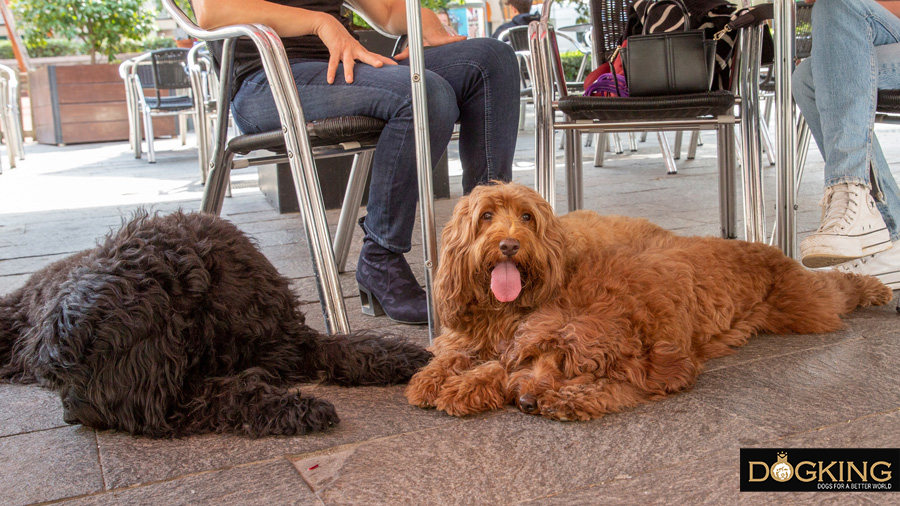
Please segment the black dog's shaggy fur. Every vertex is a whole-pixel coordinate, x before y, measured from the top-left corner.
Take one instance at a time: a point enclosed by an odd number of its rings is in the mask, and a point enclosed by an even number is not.
[[[0,300],[0,379],[20,383],[37,382],[60,393],[67,422],[157,437],[172,437],[208,432],[231,432],[249,436],[290,435],[325,429],[340,421],[331,403],[285,388],[291,383],[320,379],[343,385],[386,385],[405,381],[431,357],[426,350],[405,341],[368,334],[325,336],[308,327],[286,280],[233,224],[210,215],[178,212],[167,216],[152,216],[142,211],[95,248],[72,255],[34,274],[25,286]]]

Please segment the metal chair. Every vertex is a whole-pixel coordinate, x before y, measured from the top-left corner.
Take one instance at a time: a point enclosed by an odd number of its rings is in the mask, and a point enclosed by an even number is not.
[[[217,109],[216,96],[219,86],[218,75],[214,72],[212,58],[205,44],[197,44],[191,48],[188,54],[188,69],[194,101],[195,117],[194,128],[196,133],[198,149],[198,158],[201,175],[201,181],[204,185],[207,180],[213,146],[211,132],[214,131],[217,117]]]
[[[528,103],[533,103],[533,97],[531,79],[533,73],[531,59],[531,55],[528,42],[528,26],[514,26],[502,32],[498,35],[498,39],[508,43],[514,50],[519,62],[520,76],[520,101],[519,130],[524,130],[525,124],[525,116]]]
[[[220,84],[216,100],[217,112],[214,146],[201,207],[204,212],[219,214],[222,208],[229,171],[235,168],[286,162],[290,164],[324,316],[326,331],[330,333],[345,333],[350,331],[338,275],[339,269],[345,264],[375,145],[384,125],[382,120],[359,116],[331,118],[313,122],[306,122],[281,39],[272,29],[260,24],[235,25],[205,31],[188,18],[173,0],[163,0],[163,5],[173,18],[190,36],[206,42],[221,41],[221,57],[218,70]],[[245,37],[252,41],[258,51],[274,96],[282,129],[257,134],[239,135],[227,140],[227,112],[231,101],[234,46],[238,37]],[[333,246],[331,240],[314,159],[356,154],[348,184]],[[272,152],[261,156],[243,156],[260,149]]]
[[[139,117],[143,119],[144,135],[147,142],[148,162],[155,163],[154,136],[152,118],[160,116],[178,116],[180,138],[183,146],[186,142],[187,116],[197,116],[188,69],[187,57],[190,50],[183,48],[169,48],[149,52],[135,59],[127,69],[130,70],[132,91],[136,105],[135,110]],[[141,143],[137,141],[135,154],[137,159],[141,157]],[[155,90],[155,96],[147,96],[142,90],[151,88]],[[162,95],[163,90],[174,94]]]
[[[582,170],[580,135],[582,131],[603,131],[716,130],[718,139],[720,190],[721,236],[729,238],[737,237],[735,207],[736,165],[734,125],[740,122],[743,144],[745,236],[749,240],[763,240],[763,208],[758,148],[759,144],[756,87],[758,83],[758,64],[762,29],[759,25],[742,29],[733,69],[745,78],[733,80],[740,91],[719,90],[696,94],[655,97],[586,97],[569,95],[565,86],[560,86],[562,69],[554,32],[548,27],[553,0],[544,4],[541,21],[531,23],[529,35],[535,70],[535,101],[538,126],[536,138],[536,187],[540,194],[552,204],[555,198],[555,165],[552,139],[555,130],[562,130],[566,136],[565,169],[569,212],[583,207]],[[591,14],[608,7],[610,0],[594,0]],[[556,111],[564,112],[564,120],[556,121]],[[595,44],[604,39],[602,33],[596,33]],[[740,116],[735,115],[735,106],[740,106]],[[602,49],[596,47],[597,54],[603,54]]]
[[[17,159],[24,160],[24,138],[22,124],[22,118],[19,105],[20,98],[19,81],[17,71],[5,65],[0,65],[0,125],[6,140],[10,165],[11,168],[15,168]]]

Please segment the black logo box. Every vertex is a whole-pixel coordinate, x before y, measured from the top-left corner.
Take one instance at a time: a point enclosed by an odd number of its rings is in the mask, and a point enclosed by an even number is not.
[[[900,491],[900,448],[883,449],[877,448],[795,448],[791,449],[777,448],[740,449],[740,490],[766,492],[816,491],[835,492]],[[767,470],[779,461],[778,453],[787,454],[786,460],[794,470],[789,480],[782,482],[775,480]],[[865,481],[858,475],[865,469]]]

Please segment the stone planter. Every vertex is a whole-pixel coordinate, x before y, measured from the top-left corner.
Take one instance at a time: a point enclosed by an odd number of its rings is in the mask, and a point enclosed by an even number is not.
[[[42,144],[69,144],[128,140],[129,130],[124,83],[118,73],[118,65],[103,64],[85,65],[48,65],[39,68],[29,75],[31,103],[34,122],[35,139]],[[154,118],[154,133],[158,137],[175,135],[176,130],[174,117]]]

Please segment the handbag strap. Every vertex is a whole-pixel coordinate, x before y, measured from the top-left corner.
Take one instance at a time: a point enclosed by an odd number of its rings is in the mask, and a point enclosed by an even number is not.
[[[649,21],[651,8],[665,4],[673,4],[681,10],[684,21],[683,28],[684,32],[690,30],[690,15],[688,10],[682,0],[647,0],[647,7],[644,12],[644,18]],[[648,34],[649,22],[645,22],[642,27],[642,34],[644,35]]]
[[[740,29],[749,26],[756,26],[774,18],[774,3],[767,3],[746,9],[740,14],[735,16],[718,32],[714,36],[714,40],[718,40],[727,33],[731,31]]]

